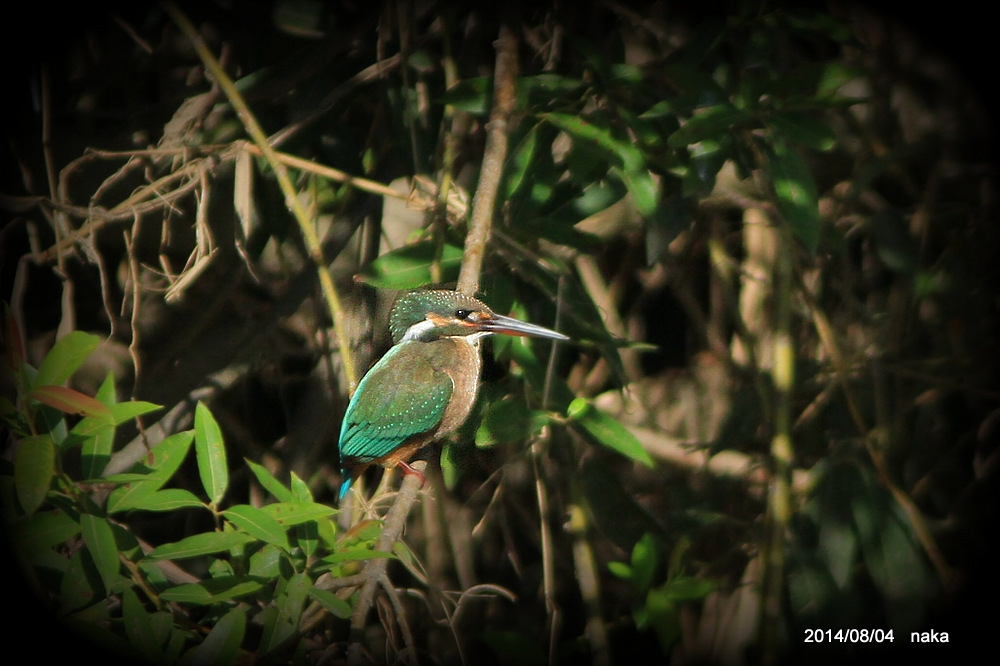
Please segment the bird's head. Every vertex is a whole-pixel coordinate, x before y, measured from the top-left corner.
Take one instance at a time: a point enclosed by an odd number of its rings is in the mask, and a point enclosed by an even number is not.
[[[569,340],[566,336],[546,328],[494,313],[491,309],[479,300],[456,291],[444,290],[423,290],[404,293],[395,302],[390,315],[390,329],[394,344],[409,340],[430,341],[446,337],[483,336],[493,334],[501,334],[536,337],[557,340]]]

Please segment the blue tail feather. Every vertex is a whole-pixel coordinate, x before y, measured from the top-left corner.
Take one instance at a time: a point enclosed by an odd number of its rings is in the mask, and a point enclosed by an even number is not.
[[[342,471],[343,480],[341,484],[338,496],[338,503],[342,502],[348,491],[353,481],[353,477],[346,471]]]

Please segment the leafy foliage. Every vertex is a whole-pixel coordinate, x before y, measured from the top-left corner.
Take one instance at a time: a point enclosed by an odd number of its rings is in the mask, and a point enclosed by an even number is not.
[[[353,366],[363,371],[385,349],[384,310],[391,291],[456,281],[494,98],[493,49],[501,17],[472,6],[391,2],[373,13],[345,5],[278,0],[271,11],[214,5],[186,8],[223,70],[213,74],[162,8],[136,7],[81,23],[33,84],[44,89],[42,114],[9,132],[21,183],[4,184],[3,297],[11,303],[4,334],[2,506],[19,567],[56,616],[129,657],[151,662],[274,663],[344,658],[352,647],[391,661],[579,663],[817,658],[801,642],[804,628],[885,626],[901,640],[912,630],[959,626],[951,612],[993,563],[982,537],[996,519],[997,358],[995,176],[974,104],[943,62],[927,55],[894,23],[856,8],[809,9],[772,3],[735,2],[724,16],[652,2],[644,14],[614,2],[576,9],[522,8],[515,21],[520,67],[496,214],[481,279],[481,296],[493,309],[566,332],[572,346],[502,338],[487,344],[486,380],[473,415],[431,468],[423,510],[394,548],[376,552],[389,493],[372,494],[373,473],[350,511],[336,509],[336,437]],[[359,581],[369,562],[392,561],[375,614],[357,618]],[[247,130],[247,112],[260,122],[297,192],[290,200]],[[344,303],[327,311],[312,289],[317,264],[328,270]],[[294,200],[312,215],[323,257],[301,238],[289,209]],[[250,109],[238,113],[226,77]],[[9,101],[32,117],[27,93]]]

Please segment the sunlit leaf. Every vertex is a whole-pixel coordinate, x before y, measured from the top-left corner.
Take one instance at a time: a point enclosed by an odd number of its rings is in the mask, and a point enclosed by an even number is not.
[[[166,512],[184,508],[205,508],[205,504],[196,496],[188,490],[178,488],[161,490],[157,490],[147,482],[140,482],[129,487],[130,492],[114,497],[109,497],[108,508],[109,513],[125,511],[139,510],[155,512]]]
[[[336,510],[326,505],[312,502],[291,501],[266,505],[259,510],[272,518],[283,527],[287,527],[325,518],[336,512]]]
[[[658,563],[659,558],[655,538],[647,532],[634,546],[631,557],[631,581],[638,591],[646,591],[651,587]]]
[[[112,414],[108,407],[94,398],[69,388],[52,385],[40,385],[28,392],[28,397],[42,403],[69,414],[78,414],[101,420],[109,424],[113,424]]]
[[[421,287],[431,282],[432,277],[431,268],[435,257],[436,247],[433,241],[423,241],[400,248],[384,254],[370,264],[357,276],[357,280],[378,288],[400,290]],[[441,260],[442,282],[453,281],[457,278],[463,255],[462,249],[446,244],[442,249]]]
[[[120,425],[123,423],[134,420],[137,417],[150,412],[162,409],[162,406],[148,402],[132,400],[108,405],[115,425]]]
[[[104,420],[88,417],[83,419],[73,429],[73,433],[83,436],[83,441],[81,445],[81,457],[82,473],[85,479],[95,478],[100,475],[110,459],[114,441],[115,427]],[[111,410],[116,401],[116,395],[113,375],[109,373],[95,395],[96,399]],[[111,419],[114,423],[113,411]]]
[[[72,331],[58,340],[46,355],[32,383],[33,387],[52,385],[62,385],[82,364],[86,359],[97,347],[102,340],[99,336],[77,331]]]
[[[600,411],[583,398],[577,398],[570,404],[567,414],[571,422],[579,427],[596,442],[650,468],[654,467],[653,459],[629,430],[617,420]]]
[[[302,479],[293,471],[290,474],[290,486],[295,500],[300,502],[311,503],[313,500],[312,492],[310,491],[308,483]]]
[[[253,536],[243,532],[208,532],[194,535],[173,543],[164,544],[147,553],[146,558],[151,560],[168,559],[182,559],[217,553],[256,540]]]
[[[262,541],[273,544],[287,551],[290,549],[287,535],[283,526],[272,516],[262,510],[245,504],[241,504],[232,507],[223,512],[224,516],[240,529],[256,537]]]
[[[211,503],[217,505],[221,500],[228,486],[228,467],[225,447],[221,430],[208,408],[203,403],[198,402],[195,413],[195,446],[200,478],[204,489],[208,496]]]
[[[265,468],[261,465],[247,459],[246,462],[257,479],[265,489],[281,502],[287,502],[293,500],[293,493],[272,475],[270,471]]]

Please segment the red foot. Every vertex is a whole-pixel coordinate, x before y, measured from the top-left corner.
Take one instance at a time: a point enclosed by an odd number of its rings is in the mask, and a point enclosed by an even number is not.
[[[407,463],[403,461],[399,461],[398,464],[402,469],[404,475],[413,475],[419,478],[421,487],[426,483],[426,477],[424,473],[414,468]]]

